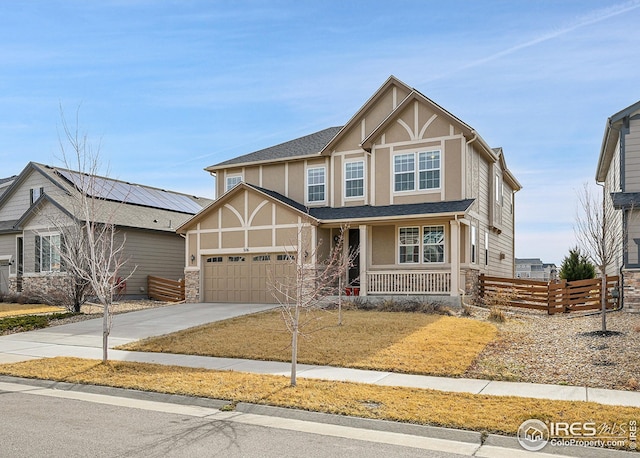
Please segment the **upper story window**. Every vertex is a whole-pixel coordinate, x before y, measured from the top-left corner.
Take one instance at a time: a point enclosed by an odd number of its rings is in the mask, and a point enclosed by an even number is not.
[[[35,272],[44,272],[61,271],[61,260],[60,256],[61,244],[61,238],[59,234],[53,234],[49,235],[35,235]]]
[[[313,167],[307,169],[307,202],[322,202],[326,200],[326,172],[325,167]]]
[[[40,188],[31,188],[30,191],[30,203],[31,205],[38,200],[38,199],[44,192],[44,188],[42,187],[38,187]]]
[[[349,162],[345,163],[345,197],[349,198],[352,197],[364,197],[364,161],[357,161],[355,162]]]
[[[238,175],[233,175],[235,176],[230,176],[226,177],[226,182],[225,191],[229,191],[230,190],[238,184],[242,182],[242,176]]]
[[[435,189],[441,188],[441,152],[437,150],[431,151],[394,155],[394,188],[395,192]],[[416,184],[416,175],[418,178]]]

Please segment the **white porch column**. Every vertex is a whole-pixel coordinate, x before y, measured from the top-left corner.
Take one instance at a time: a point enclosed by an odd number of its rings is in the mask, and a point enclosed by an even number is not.
[[[450,221],[450,242],[451,274],[451,287],[450,296],[456,297],[459,295],[460,273],[460,248],[459,221],[454,219]]]
[[[368,254],[368,233],[366,225],[359,225],[359,248],[360,270],[359,274],[360,280],[360,296],[367,296],[367,276]]]

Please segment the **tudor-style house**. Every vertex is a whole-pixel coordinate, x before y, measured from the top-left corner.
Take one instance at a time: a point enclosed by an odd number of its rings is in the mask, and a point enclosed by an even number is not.
[[[615,242],[615,254],[607,270],[607,275],[622,275],[622,302],[627,309],[640,311],[640,100],[608,118],[606,122],[596,173],[596,182],[604,185],[606,213],[610,218],[609,230],[616,235],[612,238]]]
[[[460,294],[473,288],[479,273],[514,277],[514,236],[515,194],[521,187],[506,165],[502,148],[491,148],[474,129],[419,92],[391,76],[344,126],[333,127],[275,146],[237,157],[206,168],[216,179],[216,200],[177,230],[186,237],[186,278],[187,301],[221,302],[275,302],[268,285],[268,277],[292,275],[290,254],[303,225],[309,228],[313,245],[329,247],[342,228],[348,225],[345,245],[359,252],[344,282],[361,296],[428,295],[459,304]],[[297,259],[298,263],[314,263],[314,259]]]
[[[109,215],[109,219],[95,222],[109,222],[116,225],[118,242],[124,240],[123,256],[126,260],[125,271],[116,274],[129,279],[120,283],[119,295],[130,297],[147,297],[147,275],[153,275],[178,280],[184,274],[184,241],[174,230],[212,201],[211,200],[103,177],[91,177],[95,186],[87,187],[88,180],[79,179],[84,175],[72,170],[30,162],[20,174],[3,181],[9,185],[0,189],[0,293],[22,293],[47,299],[59,295],[68,284],[60,252],[64,245],[63,222],[74,220],[81,224],[83,216],[77,204],[79,193],[97,201],[102,213]]]

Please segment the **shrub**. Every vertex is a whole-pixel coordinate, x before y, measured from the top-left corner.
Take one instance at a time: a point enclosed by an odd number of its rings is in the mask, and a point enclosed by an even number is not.
[[[357,297],[350,302],[356,309],[366,311],[374,310],[388,312],[405,312],[448,315],[454,315],[450,308],[444,304],[437,302],[433,302],[418,298],[396,299],[386,299],[380,302],[376,301],[368,301]]]
[[[29,315],[13,317],[8,317],[0,320],[0,332],[19,330],[22,331],[28,331],[48,327],[50,322],[54,320],[62,319],[77,315],[74,313],[65,312],[63,313],[56,313],[49,315]]]
[[[472,317],[473,315],[473,311],[471,306],[464,304],[463,303],[462,308],[461,316],[468,317]]]
[[[500,323],[504,322],[508,319],[507,318],[504,312],[500,308],[496,307],[492,307],[490,310],[489,316],[489,320]]]
[[[485,294],[484,301],[484,305],[490,308],[499,307],[508,307],[513,299],[517,298],[517,293],[515,290],[507,288],[500,288],[494,291],[490,291]]]
[[[564,258],[562,262],[559,274],[560,278],[570,281],[575,281],[580,280],[591,279],[595,277],[595,267],[589,260],[586,255],[583,254],[578,247],[570,250],[569,255]]]

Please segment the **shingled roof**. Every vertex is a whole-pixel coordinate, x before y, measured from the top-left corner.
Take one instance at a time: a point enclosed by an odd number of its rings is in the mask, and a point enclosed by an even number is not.
[[[299,156],[318,154],[331,140],[340,130],[342,126],[337,127],[332,127],[286,142],[250,153],[210,166],[205,170],[211,170],[219,168],[223,168],[235,165],[283,159]]]
[[[247,185],[285,204],[311,216],[320,221],[368,219],[383,217],[408,217],[416,215],[463,213],[473,204],[474,199],[468,199],[452,201],[425,202],[421,203],[378,206],[365,205],[333,208],[329,207],[307,207],[274,191],[248,184]]]

